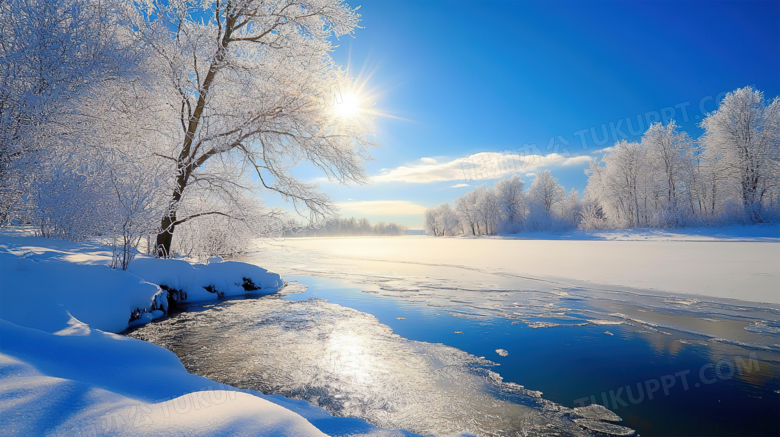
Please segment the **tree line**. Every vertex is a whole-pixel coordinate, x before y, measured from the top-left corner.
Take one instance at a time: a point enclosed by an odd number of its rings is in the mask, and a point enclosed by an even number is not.
[[[325,221],[323,225],[314,225],[310,223],[302,223],[295,221],[289,221],[284,234],[287,237],[317,237],[340,236],[395,236],[404,235],[407,227],[399,224],[382,222],[372,225],[368,219],[364,218],[359,219],[353,218],[342,218],[336,217]]]
[[[259,194],[276,192],[316,224],[335,214],[334,203],[313,184],[297,179],[290,169],[303,162],[310,162],[333,181],[363,183],[367,181],[363,165],[374,142],[372,121],[365,111],[346,117],[327,104],[334,89],[347,94],[355,83],[331,58],[334,36],[353,35],[361,15],[339,0],[152,0],[134,3],[120,0],[7,0],[0,3],[0,223],[31,224],[41,236],[81,240],[98,234],[112,239],[122,259],[148,238],[150,250],[158,256],[227,254],[244,248],[254,236],[281,235],[286,218],[282,211],[263,207]]]
[[[592,159],[587,170],[588,180],[583,197],[573,188],[568,194],[547,169],[538,172],[527,191],[518,175],[497,181],[493,187],[479,186],[454,201],[454,209],[447,202],[424,212],[424,226],[429,235],[490,235],[528,231],[561,231],[574,228],[591,229],[654,227],[663,228],[698,226],[714,226],[734,223],[749,224],[780,221],[780,98],[766,100],[762,92],[747,86],[728,93],[719,104],[718,109],[707,115],[700,125],[705,133],[695,141],[672,120],[668,124],[654,123],[636,143],[622,140],[605,150],[601,160]]]

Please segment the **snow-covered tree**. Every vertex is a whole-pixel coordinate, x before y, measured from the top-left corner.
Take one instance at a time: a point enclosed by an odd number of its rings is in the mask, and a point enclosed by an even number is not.
[[[494,235],[498,233],[498,228],[500,217],[500,205],[495,190],[484,185],[475,188],[474,191],[476,194],[476,204],[477,218],[480,223],[480,227],[483,235]]]
[[[430,208],[425,210],[424,215],[424,230],[429,234],[435,236],[439,236],[443,235],[442,231],[439,226],[440,224],[437,218],[435,208]]]
[[[73,189],[91,190],[92,176],[86,167],[97,168],[80,161],[80,147],[85,137],[89,136],[96,125],[84,126],[85,119],[73,119],[80,114],[81,103],[99,93],[104,84],[131,76],[135,63],[134,55],[117,20],[117,10],[110,1],[74,0],[53,1],[37,0],[7,0],[0,3],[0,120],[0,222],[16,218],[36,222],[57,221],[58,217],[38,217],[37,212],[58,210],[51,205],[61,202],[73,204],[79,198],[61,199],[64,195],[75,196]],[[45,201],[46,205],[35,205],[36,199]],[[85,200],[93,197],[82,193]]]
[[[594,181],[592,186],[590,178],[581,204],[581,219],[577,227],[584,229],[599,229],[607,227],[607,218],[605,217],[604,210],[599,199],[598,191],[602,188],[595,185],[599,182]],[[597,173],[601,170],[595,160],[591,162],[591,168],[595,167]]]
[[[448,203],[442,203],[435,208],[427,209],[424,214],[424,228],[428,234],[435,236],[449,236],[461,234],[461,229],[458,216]]]
[[[460,233],[460,225],[458,217],[456,213],[447,202],[436,207],[435,212],[436,216],[440,223],[439,228],[443,231],[442,235],[452,236]]]
[[[581,221],[582,215],[582,204],[579,199],[579,194],[577,190],[572,188],[569,194],[559,203],[559,217],[564,223],[566,228],[576,228]]]
[[[250,248],[254,243],[254,236],[272,236],[281,235],[284,227],[285,214],[278,210],[265,208],[260,200],[249,193],[237,191],[228,199],[222,197],[218,191],[199,199],[195,205],[186,205],[193,210],[217,211],[221,213],[204,215],[197,220],[188,220],[180,225],[173,247],[175,253],[198,258],[204,260],[212,256],[231,256]]]
[[[372,235],[379,236],[392,236],[403,235],[407,229],[405,226],[394,223],[389,223],[381,222],[372,226],[369,220],[365,218],[358,219],[354,218],[344,218],[336,217],[328,219],[324,224],[301,223],[291,220],[287,222],[284,235],[289,237],[352,236]]]
[[[259,0],[219,1],[151,0],[135,3],[138,12],[131,19],[137,41],[156,56],[150,66],[160,86],[168,88],[161,96],[172,109],[171,116],[157,122],[179,128],[161,147],[160,155],[170,162],[168,208],[161,220],[157,241],[158,255],[169,255],[175,228],[187,221],[223,212],[194,208],[198,198],[217,191],[232,190],[236,184],[219,174],[232,174],[231,168],[253,171],[259,185],[292,201],[296,208],[305,207],[316,220],[333,213],[331,201],[313,185],[297,179],[289,169],[306,160],[325,172],[328,177],[343,182],[362,182],[366,180],[362,163],[369,158],[367,150],[371,145],[372,122],[364,112],[338,111],[326,101],[334,91],[341,94],[339,101],[347,100],[353,88],[352,80],[330,59],[331,37],[351,34],[357,25],[360,15],[338,0]]]
[[[478,200],[479,194],[476,189],[468,192],[462,196],[455,199],[455,209],[459,217],[459,222],[461,226],[463,234],[470,235],[482,235],[482,229],[480,223],[478,207]]]
[[[597,173],[601,176],[602,195],[601,197],[605,211],[611,222],[618,227],[631,227],[648,226],[648,202],[651,194],[650,183],[652,179],[645,149],[638,143],[633,143],[622,140],[615,145],[615,149],[604,157],[605,171]]]
[[[523,191],[524,183],[518,174],[495,182],[494,186],[481,185],[455,199],[455,206],[460,232],[469,235],[494,235],[500,233],[516,233],[525,230],[562,230],[579,225],[580,205],[575,190],[570,197],[566,198],[564,189],[548,171],[544,169],[533,183],[527,193]],[[426,216],[426,223],[437,216]]]
[[[552,217],[553,207],[563,200],[565,196],[565,190],[552,175],[550,171],[545,169],[538,172],[532,183],[528,193],[532,209],[537,210],[541,210],[548,218]]]
[[[659,214],[663,215],[662,220],[666,225],[675,226],[681,224],[683,210],[687,209],[690,203],[684,202],[690,198],[690,173],[686,171],[689,167],[694,151],[693,142],[686,132],[678,132],[676,121],[672,120],[665,126],[660,123],[655,123],[644,133],[641,144],[646,151],[646,157],[649,161],[650,170],[654,175],[654,208]]]
[[[519,175],[514,175],[509,178],[500,180],[495,183],[494,188],[499,203],[500,213],[499,232],[510,233],[514,233],[522,231],[526,213],[526,202],[524,190],[524,183]]]
[[[706,131],[701,139],[707,159],[712,163],[713,170],[728,178],[724,190],[733,190],[737,192],[746,216],[753,222],[761,222],[765,199],[780,188],[780,97],[769,101],[765,100],[763,93],[750,87],[744,87],[729,93],[725,96],[717,110],[711,113],[702,121],[701,126]]]

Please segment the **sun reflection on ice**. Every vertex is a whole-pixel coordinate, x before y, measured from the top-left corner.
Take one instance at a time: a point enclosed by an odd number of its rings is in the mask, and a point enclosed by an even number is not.
[[[505,383],[499,375],[491,370],[494,363],[448,346],[409,340],[395,334],[372,315],[313,298],[299,302],[274,299],[227,302],[204,311],[178,314],[170,319],[142,328],[134,336],[162,345],[176,353],[190,372],[236,386],[308,401],[339,416],[359,417],[381,428],[403,429],[422,434],[454,435],[463,434],[511,436],[534,430],[540,435],[583,435],[583,429],[571,420],[570,410],[541,398],[541,394],[512,383]]]

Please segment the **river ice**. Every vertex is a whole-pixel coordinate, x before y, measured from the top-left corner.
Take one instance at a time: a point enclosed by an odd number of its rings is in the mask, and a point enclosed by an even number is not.
[[[492,370],[495,363],[448,346],[408,340],[397,335],[371,315],[314,298],[299,302],[264,297],[258,300],[230,301],[190,312],[177,314],[166,320],[148,326],[130,335],[164,346],[177,354],[190,372],[239,387],[308,401],[337,415],[357,417],[384,428],[403,429],[422,434],[450,435],[463,433],[487,436],[538,435],[587,435],[598,426],[604,429],[610,425],[577,424],[572,410],[542,399],[541,393],[504,380]],[[505,356],[506,351],[499,350],[497,354]]]
[[[532,241],[526,240],[408,237],[344,237],[340,238],[303,238],[258,242],[257,249],[245,255],[242,260],[264,266],[285,276],[311,276],[331,278],[360,287],[365,292],[426,304],[456,317],[474,319],[503,318],[535,328],[547,328],[626,324],[686,341],[692,335],[706,341],[735,344],[766,351],[780,352],[780,295],[776,286],[780,283],[780,243],[768,241]]]

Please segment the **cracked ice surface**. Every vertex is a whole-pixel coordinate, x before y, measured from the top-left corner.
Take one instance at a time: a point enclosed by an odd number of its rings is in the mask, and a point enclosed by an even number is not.
[[[175,352],[190,372],[239,387],[308,401],[341,416],[359,417],[384,428],[403,429],[418,433],[444,435],[467,433],[486,436],[539,435],[561,435],[584,436],[597,426],[589,423],[579,427],[572,418],[573,411],[541,398],[541,393],[528,390],[517,384],[503,382],[499,375],[490,370],[494,363],[448,346],[408,340],[397,335],[371,315],[315,298],[299,302],[268,298],[255,300],[228,301],[218,305],[207,305],[198,310],[177,314],[168,319],[133,332],[131,336],[161,345]]]
[[[330,278],[357,285],[365,292],[425,304],[458,318],[522,320],[530,328],[579,327],[598,325],[629,325],[652,332],[673,336],[677,341],[689,341],[692,334],[704,341],[728,343],[755,350],[780,352],[780,304],[758,302],[777,299],[776,243],[692,242],[531,241],[488,239],[442,239],[411,237],[386,237],[382,238],[352,238],[288,239],[276,244],[259,244],[256,250],[241,258],[287,276],[310,276]],[[677,262],[682,258],[702,259],[692,271],[688,263]],[[753,302],[723,298],[724,296],[757,300]],[[681,290],[700,295],[681,294]],[[655,265],[662,259],[665,266]]]

